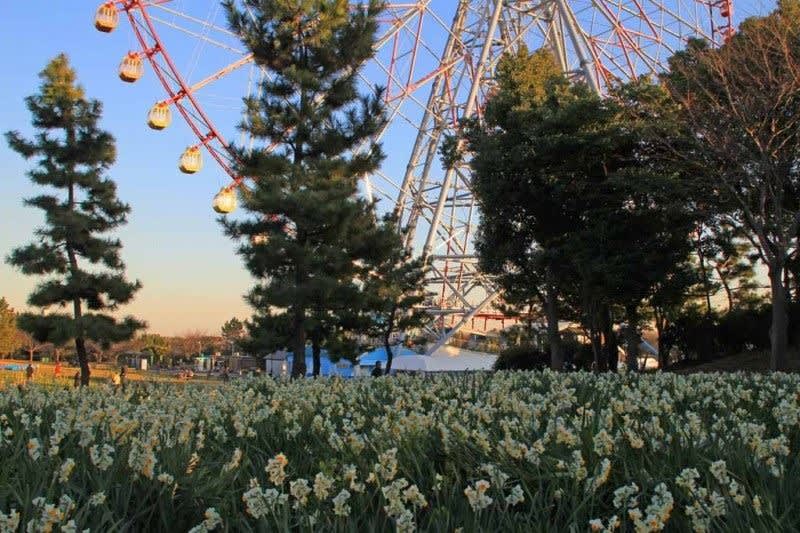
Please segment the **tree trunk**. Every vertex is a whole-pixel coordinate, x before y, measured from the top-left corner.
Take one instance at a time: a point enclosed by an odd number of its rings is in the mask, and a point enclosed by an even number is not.
[[[788,309],[785,287],[783,283],[783,264],[780,260],[772,262],[769,269],[769,274],[771,285],[772,321],[770,330],[771,346],[770,368],[774,371],[783,371],[787,369],[788,363]]]
[[[603,325],[602,323],[604,342],[604,354],[606,369],[616,372],[618,368],[619,357],[618,344],[618,340],[613,328],[614,325],[611,316],[611,310],[609,306],[605,306],[603,313]]]
[[[625,307],[627,324],[625,333],[626,343],[626,362],[628,370],[633,371],[638,371],[638,358],[640,339],[637,329],[638,319],[637,305],[632,304]]]
[[[590,334],[590,339],[592,350],[594,367],[593,370],[597,372],[601,371],[602,357],[603,359],[602,349],[602,345],[601,336],[599,331],[593,328]]]
[[[79,363],[81,374],[81,386],[89,386],[90,371],[85,344],[85,339],[82,337],[76,337],[75,340],[76,351]]]
[[[386,352],[387,357],[387,361],[385,371],[385,375],[389,375],[391,369],[393,358],[393,354],[391,350],[390,343],[390,339],[394,326],[396,310],[396,306],[392,311],[389,316],[389,320],[385,331],[384,340],[384,345]]]
[[[547,322],[547,328],[548,342],[550,347],[551,363],[550,365],[552,370],[563,370],[564,363],[559,330],[557,300],[557,292],[552,283],[548,283],[545,300],[545,307]]]
[[[669,363],[669,355],[670,347],[666,346],[663,341],[663,335],[666,324],[666,320],[657,312],[654,320],[657,334],[658,356],[658,364],[660,370],[665,370]]]
[[[710,316],[712,311],[711,298],[711,292],[708,273],[705,262],[705,257],[702,251],[702,235],[701,230],[698,229],[697,234],[698,235],[697,242],[697,251],[699,263],[699,266],[703,280],[703,285],[705,294],[706,306],[706,315]]]
[[[293,333],[292,340],[293,362],[291,372],[291,377],[296,378],[305,377],[306,371],[305,355],[306,337],[306,333],[304,327],[304,311],[298,308],[295,312],[293,323]]]
[[[90,381],[90,370],[88,362],[88,356],[85,341],[80,323],[82,316],[82,308],[80,298],[73,299],[73,310],[74,318],[77,323],[75,341],[76,352],[81,372],[81,386],[88,386]],[[77,271],[77,261],[73,250],[68,245],[67,249],[73,273]]]
[[[794,259],[792,263],[793,267],[792,271],[794,282],[794,302],[800,305],[800,230],[798,230],[798,234],[795,238],[796,243],[793,257]],[[791,298],[791,294],[787,294],[787,300]],[[786,287],[787,292],[790,287]]]
[[[90,381],[90,373],[83,329],[81,325],[82,311],[81,301],[79,297],[73,299],[73,312],[76,325],[75,347],[81,373],[80,380],[82,386],[88,386]],[[70,276],[77,277],[79,271],[78,266],[76,252],[68,239],[66,242],[66,249],[70,266],[69,268]],[[70,210],[74,210],[75,204],[75,197],[74,184],[70,181],[68,188],[68,201]],[[71,129],[67,131],[67,145],[71,146],[74,144],[75,132]]]
[[[387,361],[384,374],[388,376],[392,366],[393,356],[393,352],[392,352],[389,340],[389,336],[388,335],[384,337],[384,346],[386,351],[387,357]]]
[[[315,378],[319,376],[321,371],[321,358],[320,356],[321,352],[321,348],[318,340],[315,337],[312,341],[312,353],[313,367],[312,374]]]
[[[729,312],[733,309],[733,295],[732,290],[729,283],[724,275],[723,275],[719,266],[716,266],[715,269],[720,279],[723,288],[726,294],[727,301],[728,305],[727,310]]]

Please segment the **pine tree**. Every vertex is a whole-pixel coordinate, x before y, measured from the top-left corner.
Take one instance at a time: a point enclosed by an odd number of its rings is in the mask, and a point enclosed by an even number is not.
[[[37,158],[37,166],[27,174],[35,184],[56,189],[57,193],[39,195],[25,200],[25,205],[42,209],[45,214],[45,225],[36,231],[36,241],[12,251],[7,261],[27,275],[49,276],[29,294],[28,304],[45,310],[53,306],[72,306],[72,314],[53,312],[45,314],[22,313],[18,325],[40,341],[62,342],[73,338],[81,370],[81,384],[88,385],[90,375],[86,345],[88,339],[105,345],[129,338],[145,324],[131,317],[120,320],[99,311],[116,311],[120,305],[129,302],[141,285],[126,280],[120,255],[121,241],[105,235],[125,223],[130,207],[116,199],[116,183],[103,175],[115,160],[115,139],[107,132],[97,127],[102,113],[100,101],[86,99],[66,56],[62,54],[53,59],[39,75],[42,81],[39,93],[25,98],[36,134],[32,140],[25,139],[17,132],[6,133],[10,147],[26,159]]]
[[[228,344],[232,353],[234,347],[241,347],[246,341],[246,336],[245,323],[235,317],[225,322],[221,328],[221,334],[223,338]]]
[[[18,349],[20,345],[19,338],[19,333],[16,324],[17,316],[15,311],[9,305],[4,297],[0,297],[0,356],[5,356],[11,354]]]
[[[244,209],[252,215],[248,220],[223,222],[231,238],[246,238],[238,251],[257,283],[246,298],[256,312],[247,325],[255,345],[266,351],[287,347],[294,353],[293,377],[305,375],[305,349],[308,337],[318,329],[322,317],[336,316],[350,295],[357,294],[356,278],[367,244],[365,229],[375,225],[372,206],[358,196],[358,178],[376,169],[383,157],[378,145],[364,151],[356,151],[376,133],[385,120],[379,94],[360,96],[357,89],[357,70],[372,56],[380,4],[373,0],[365,7],[353,9],[347,0],[288,1],[284,0],[245,0],[243,12],[237,2],[226,2],[230,25],[253,54],[256,63],[271,72],[262,87],[261,96],[246,101],[246,119],[241,128],[276,149],[240,153],[240,174],[254,179],[254,186],[243,198]],[[340,328],[324,328],[324,336],[340,335]]]

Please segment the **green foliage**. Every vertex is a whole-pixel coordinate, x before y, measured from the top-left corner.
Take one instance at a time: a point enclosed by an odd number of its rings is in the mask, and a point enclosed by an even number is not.
[[[254,178],[254,186],[243,198],[244,209],[253,216],[245,220],[224,222],[227,234],[235,239],[248,238],[238,251],[256,282],[246,299],[256,312],[247,326],[254,345],[262,353],[285,347],[302,354],[309,337],[317,348],[326,343],[341,345],[350,337],[345,318],[350,306],[361,298],[355,279],[359,272],[358,262],[370,253],[368,239],[376,223],[371,205],[358,196],[358,178],[376,169],[384,156],[378,146],[357,149],[377,132],[385,120],[379,94],[361,96],[356,88],[359,68],[372,56],[380,4],[376,2],[354,10],[343,0],[300,2],[247,0],[242,11],[238,3],[226,2],[231,28],[239,34],[257,62],[271,73],[263,80],[261,95],[246,101],[246,118],[241,127],[257,139],[277,147],[240,154],[240,174]],[[296,358],[291,374],[305,375],[304,358]]]
[[[235,317],[233,317],[222,325],[221,330],[222,337],[229,343],[233,343],[235,346],[240,347],[247,341],[246,334],[245,323]]]
[[[148,334],[140,335],[139,341],[142,345],[142,352],[149,354],[151,358],[152,363],[157,364],[166,364],[168,359],[167,356],[171,354],[171,345],[168,339],[158,334]]]
[[[763,302],[755,302],[751,305],[738,307],[724,313],[714,310],[710,314],[704,309],[695,305],[689,306],[682,310],[665,330],[664,334],[667,348],[673,346],[678,348],[682,359],[704,361],[718,357],[736,355],[744,352],[769,350],[770,344],[769,331],[772,313],[771,305]],[[790,340],[792,345],[797,346],[800,341],[800,305],[794,304],[789,307],[789,328],[792,333]]]
[[[511,110],[527,110],[533,105],[540,105],[552,94],[566,88],[567,84],[563,72],[551,50],[547,48],[541,48],[531,53],[526,46],[522,45],[515,52],[511,52],[503,56],[499,62],[495,74],[495,79],[498,89],[487,112],[506,113]],[[495,117],[489,116],[486,120],[493,121]]]
[[[0,355],[8,355],[13,353],[20,347],[19,336],[16,323],[17,319],[16,313],[10,306],[4,297],[0,297]]]
[[[572,311],[572,316],[598,337],[612,305],[624,309],[628,323],[638,326],[641,319],[640,305],[656,291],[660,282],[686,260],[693,215],[687,203],[686,177],[678,166],[665,163],[659,154],[664,137],[679,137],[674,118],[677,108],[661,88],[642,79],[615,88],[609,98],[600,98],[585,85],[568,83],[557,71],[554,59],[546,52],[522,54],[505,57],[500,78],[500,89],[487,106],[485,124],[467,123],[465,138],[472,156],[473,187],[482,215],[476,246],[483,270],[496,276],[507,303],[533,308],[540,301],[550,324],[559,322],[558,307]],[[548,337],[551,348],[558,338],[553,330]],[[634,329],[628,345],[638,346]]]
[[[17,131],[5,134],[10,147],[27,159],[36,158],[36,166],[28,174],[33,183],[55,189],[56,194],[44,194],[26,199],[24,204],[44,210],[45,225],[36,230],[36,242],[14,249],[6,261],[28,275],[48,276],[29,294],[28,305],[43,308],[72,306],[72,315],[60,313],[35,314],[25,313],[20,316],[19,326],[39,340],[62,344],[69,338],[75,339],[84,384],[88,384],[89,373],[85,343],[87,339],[106,344],[129,338],[144,324],[129,316],[121,321],[98,311],[117,311],[119,306],[129,302],[141,286],[139,282],[128,282],[124,276],[124,265],[120,257],[121,241],[105,235],[125,223],[130,207],[117,199],[115,182],[103,176],[115,159],[114,138],[96,126],[102,114],[99,101],[86,99],[66,56],[62,54],[52,60],[40,74],[42,82],[38,93],[25,98],[36,133],[33,140],[24,139]]]
[[[724,314],[717,320],[714,337],[717,341],[717,347],[721,355],[735,355],[747,351],[758,350],[762,351],[770,348],[769,331],[771,312],[770,305],[762,305],[749,308],[738,308]]]

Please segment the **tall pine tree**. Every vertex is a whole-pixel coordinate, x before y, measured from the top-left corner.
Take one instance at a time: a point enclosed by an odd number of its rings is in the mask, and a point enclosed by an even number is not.
[[[265,149],[240,154],[240,174],[253,178],[256,184],[243,198],[244,209],[254,216],[246,220],[225,222],[226,233],[234,238],[248,237],[238,250],[257,283],[246,298],[256,312],[248,327],[255,344],[266,350],[287,347],[295,354],[292,376],[305,376],[305,348],[310,335],[341,336],[342,330],[325,326],[349,296],[358,295],[356,280],[361,259],[367,252],[370,231],[363,231],[375,225],[372,206],[358,196],[358,178],[376,169],[383,157],[378,145],[356,153],[356,149],[376,133],[385,120],[379,94],[360,96],[357,87],[357,71],[372,55],[380,3],[374,0],[364,7],[353,9],[347,0],[288,1],[284,0],[245,0],[241,9],[240,2],[226,1],[230,27],[241,36],[257,64],[270,71],[259,97],[246,101],[246,120],[241,127],[253,137],[275,147],[273,152]]]
[[[25,98],[36,134],[30,141],[17,132],[8,132],[6,136],[11,148],[27,159],[37,158],[37,166],[28,173],[33,183],[55,189],[55,194],[43,194],[25,200],[25,205],[42,209],[45,215],[45,225],[36,230],[36,241],[12,251],[7,261],[27,275],[48,276],[29,296],[28,305],[43,308],[72,306],[72,313],[55,312],[44,314],[23,313],[19,319],[19,327],[41,340],[73,338],[81,371],[81,384],[88,385],[90,375],[86,345],[88,339],[104,344],[128,339],[145,324],[131,317],[120,320],[99,311],[116,311],[121,304],[128,303],[141,286],[139,282],[128,282],[124,275],[124,265],[120,258],[121,241],[105,235],[125,223],[130,208],[116,197],[116,184],[103,174],[115,161],[115,144],[112,135],[98,127],[101,114],[101,102],[87,99],[66,56],[62,54],[53,59],[39,75],[42,81],[39,93]]]

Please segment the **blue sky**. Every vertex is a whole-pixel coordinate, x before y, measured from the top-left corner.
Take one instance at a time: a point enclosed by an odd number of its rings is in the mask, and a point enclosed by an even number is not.
[[[67,52],[88,95],[104,102],[103,127],[111,131],[117,140],[118,160],[110,175],[117,182],[119,198],[133,206],[128,225],[120,231],[129,277],[141,280],[145,285],[127,311],[148,321],[153,331],[172,334],[195,328],[214,332],[231,316],[247,317],[248,310],[241,297],[251,283],[229,239],[223,236],[210,205],[211,198],[228,179],[208,161],[205,173],[185,175],[177,170],[177,160],[190,138],[177,121],[174,129],[158,133],[145,127],[147,110],[162,93],[150,71],[136,85],[124,84],[117,77],[117,67],[123,54],[134,46],[127,27],[108,35],[93,30],[94,2],[38,0],[21,2],[4,2],[0,10],[0,40],[5,51],[0,60],[4,80],[0,85],[0,130],[17,129],[29,134],[29,115],[22,98],[36,91],[39,81],[36,73],[58,52]],[[42,219],[38,210],[22,207],[21,199],[34,191],[24,173],[30,166],[0,141],[0,253],[4,258],[12,247],[26,242]],[[27,295],[37,280],[23,276],[4,263],[0,265],[0,292],[17,308],[23,308]]]
[[[95,31],[92,24],[97,2],[81,0],[29,0],[16,2],[3,2],[0,6],[0,44],[4,52],[0,57],[0,131],[16,129],[30,135],[29,116],[22,99],[38,89],[37,73],[57,53],[66,51],[88,95],[104,102],[103,126],[117,138],[118,160],[110,175],[118,184],[119,197],[133,207],[128,225],[119,232],[130,278],[141,280],[145,286],[125,311],[149,321],[152,331],[173,335],[192,330],[216,332],[224,321],[233,316],[244,318],[250,314],[241,297],[252,283],[234,252],[234,243],[224,237],[209,204],[215,192],[229,180],[206,156],[204,172],[193,175],[180,174],[176,161],[185,147],[195,141],[177,116],[172,127],[163,132],[154,132],[145,126],[147,110],[164,95],[150,69],[137,84],[123,84],[117,77],[118,64],[125,52],[138,47],[125,21],[110,35]],[[4,258],[13,247],[27,242],[42,218],[37,209],[23,208],[21,199],[35,192],[24,173],[31,166],[0,141],[0,255]],[[24,309],[27,295],[38,280],[21,275],[4,263],[0,264],[0,292],[16,309]],[[736,1],[736,18],[766,11],[771,3],[761,0]],[[384,139],[390,166],[400,166],[406,151],[394,149],[405,132]],[[239,95],[220,85],[219,101],[233,108]],[[234,118],[230,118],[227,135],[235,139]],[[186,58],[200,57],[186,45]],[[445,8],[451,0],[439,0]],[[209,0],[190,0],[212,5]],[[449,20],[450,8],[442,18]]]

